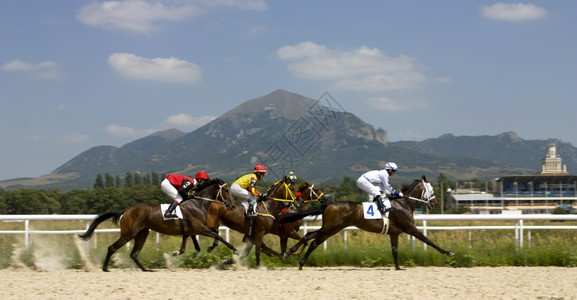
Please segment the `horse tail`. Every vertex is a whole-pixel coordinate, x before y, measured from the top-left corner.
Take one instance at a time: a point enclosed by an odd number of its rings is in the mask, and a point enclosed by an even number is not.
[[[324,206],[316,207],[292,213],[288,213],[281,218],[280,221],[282,223],[288,223],[303,219],[304,218],[308,216],[317,215],[318,215],[322,214],[325,210],[327,206],[323,205]]]
[[[124,211],[119,211],[115,212],[108,212],[97,216],[91,224],[85,233],[81,234],[77,234],[81,239],[88,240],[91,238],[97,226],[108,219],[113,218],[114,223],[117,224],[118,221],[120,217]]]

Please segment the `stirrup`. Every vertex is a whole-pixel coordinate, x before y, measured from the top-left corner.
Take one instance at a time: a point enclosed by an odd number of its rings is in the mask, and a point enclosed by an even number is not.
[[[167,218],[176,218],[178,217],[176,213],[174,212],[165,212],[164,217]]]
[[[248,210],[245,214],[246,217],[252,218],[257,216],[256,212],[248,212]]]

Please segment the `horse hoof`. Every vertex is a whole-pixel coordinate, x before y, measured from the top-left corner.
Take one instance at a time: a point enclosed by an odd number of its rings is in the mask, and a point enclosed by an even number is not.
[[[176,256],[180,255],[179,251],[174,251],[172,254],[172,256]]]
[[[450,256],[454,256],[455,254],[455,253],[450,251],[447,255]]]
[[[193,260],[194,258],[198,257],[199,253],[198,250],[196,253],[195,251],[192,255]]]

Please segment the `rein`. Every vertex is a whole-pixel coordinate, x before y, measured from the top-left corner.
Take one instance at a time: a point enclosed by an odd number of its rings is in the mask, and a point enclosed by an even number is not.
[[[272,198],[272,200],[276,201],[285,202],[289,202],[294,203],[294,202],[296,199],[296,197],[292,192],[287,184],[283,180],[283,183],[285,187],[285,198]],[[289,198],[290,196],[290,200]]]
[[[222,191],[223,189],[227,184],[225,183],[221,185],[219,185],[219,190],[215,198],[216,199],[213,199],[202,197],[195,196],[194,199],[197,199],[211,202],[215,202],[224,204],[224,198],[222,195]],[[218,200],[218,199],[220,196],[223,200]]]

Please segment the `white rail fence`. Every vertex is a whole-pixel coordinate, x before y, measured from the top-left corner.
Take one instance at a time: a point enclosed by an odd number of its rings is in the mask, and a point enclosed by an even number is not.
[[[524,247],[525,231],[527,231],[527,240],[530,248],[531,244],[531,230],[577,230],[577,225],[524,225],[524,221],[532,221],[536,220],[545,221],[577,221],[577,215],[562,215],[540,214],[514,215],[468,215],[436,214],[418,214],[414,216],[417,224],[422,223],[422,225],[417,226],[426,236],[428,231],[457,230],[469,231],[469,246],[472,242],[472,231],[479,230],[510,230],[514,231],[515,243],[517,247]],[[30,243],[30,238],[32,235],[55,234],[75,234],[84,233],[96,215],[0,215],[0,221],[5,222],[23,222],[24,226],[23,230],[0,230],[0,234],[11,234],[24,235],[25,246],[28,247]],[[41,230],[31,229],[30,221],[86,221],[86,228],[82,229],[62,230]],[[511,222],[513,225],[460,226],[432,226],[428,225],[428,221],[502,221]],[[311,225],[315,220],[319,222],[323,218],[319,216],[318,218],[310,217],[305,218],[301,229],[305,233],[320,229],[320,225]],[[347,232],[351,230],[358,230],[357,227],[352,226],[343,229],[345,248],[348,242]],[[119,229],[97,229],[94,233],[110,233],[119,232]],[[225,232],[225,238],[228,242],[230,238],[230,229],[226,227],[222,226],[218,229]],[[413,241],[413,249],[415,244],[415,239],[411,236],[407,237]],[[156,235],[156,242],[159,243],[159,232]],[[424,244],[424,250],[428,246]],[[324,247],[326,250],[326,241]]]

